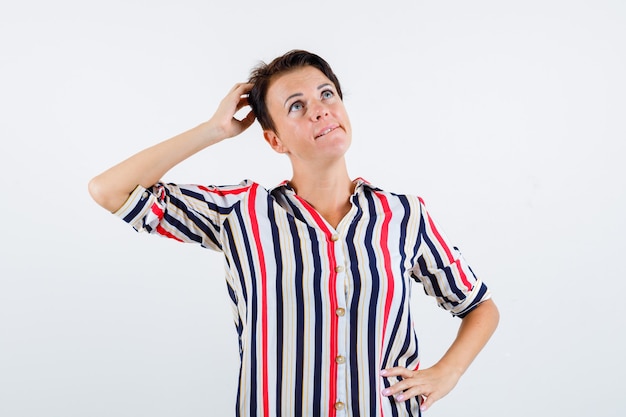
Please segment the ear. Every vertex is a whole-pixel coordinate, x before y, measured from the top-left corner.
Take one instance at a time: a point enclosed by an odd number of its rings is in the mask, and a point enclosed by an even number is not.
[[[267,143],[278,153],[286,153],[287,150],[282,143],[280,139],[273,130],[264,130],[263,135]]]

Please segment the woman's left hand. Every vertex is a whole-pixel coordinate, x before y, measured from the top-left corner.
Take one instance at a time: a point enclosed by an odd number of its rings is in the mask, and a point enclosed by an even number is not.
[[[434,403],[449,393],[455,386],[460,378],[461,374],[453,371],[441,365],[436,365],[432,367],[422,370],[413,371],[403,367],[398,367],[383,369],[380,374],[384,377],[401,377],[402,380],[383,390],[382,393],[385,396],[394,396],[397,401],[402,402],[414,397],[422,396],[420,407],[422,411],[426,410]]]

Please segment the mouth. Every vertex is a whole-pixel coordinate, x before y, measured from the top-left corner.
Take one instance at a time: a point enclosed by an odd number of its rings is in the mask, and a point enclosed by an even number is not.
[[[329,127],[318,133],[315,137],[315,139],[317,139],[326,135],[339,127],[338,125],[334,125]]]

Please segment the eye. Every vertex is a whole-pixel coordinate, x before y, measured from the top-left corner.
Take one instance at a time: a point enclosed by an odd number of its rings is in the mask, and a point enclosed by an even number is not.
[[[322,98],[325,99],[329,99],[333,97],[334,97],[334,92],[331,90],[324,90],[321,95]]]
[[[289,112],[296,112],[302,110],[303,106],[303,104],[299,101],[295,101],[289,108]]]

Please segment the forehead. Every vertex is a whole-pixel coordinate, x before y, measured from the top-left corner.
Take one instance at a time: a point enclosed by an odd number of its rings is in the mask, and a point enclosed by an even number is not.
[[[334,85],[321,71],[314,67],[310,66],[304,66],[281,74],[272,79],[269,85],[266,98],[270,102],[276,100],[283,101],[288,97],[296,93],[301,93],[311,89],[316,89],[321,85],[328,83]]]

